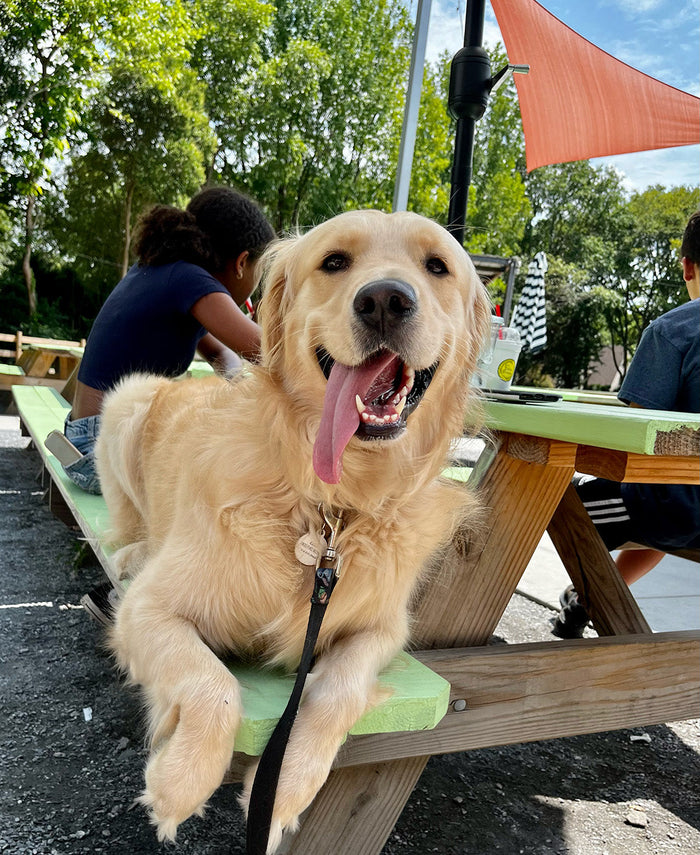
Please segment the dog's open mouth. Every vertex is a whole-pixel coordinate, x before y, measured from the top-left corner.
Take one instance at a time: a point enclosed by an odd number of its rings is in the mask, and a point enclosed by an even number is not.
[[[437,363],[426,369],[415,371],[404,363],[397,354],[381,349],[359,366],[349,367],[336,362],[320,347],[316,352],[319,364],[327,380],[322,419],[314,447],[314,468],[318,476],[327,483],[338,483],[342,473],[342,454],[351,437],[355,435],[364,440],[396,438],[405,428],[407,416],[415,409],[428,388],[437,367]]]

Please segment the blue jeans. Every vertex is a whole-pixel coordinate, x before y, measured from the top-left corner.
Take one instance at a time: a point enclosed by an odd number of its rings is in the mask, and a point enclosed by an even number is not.
[[[63,468],[67,476],[78,486],[85,491],[94,494],[102,494],[95,466],[94,449],[99,431],[100,421],[100,415],[94,415],[72,421],[69,416],[64,423],[64,434],[84,456],[79,460]]]

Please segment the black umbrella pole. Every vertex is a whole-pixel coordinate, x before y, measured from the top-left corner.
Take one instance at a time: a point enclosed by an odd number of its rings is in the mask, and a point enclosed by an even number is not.
[[[447,229],[460,244],[464,244],[464,238],[469,189],[472,177],[475,120],[470,118],[462,118],[457,121],[455,141],[455,152],[453,162],[451,181],[451,193]]]
[[[448,107],[450,113],[456,120],[455,148],[451,178],[451,191],[447,230],[463,245],[469,191],[472,175],[475,123],[484,113],[491,85],[490,65],[488,56],[482,47],[485,5],[485,0],[467,0],[464,45],[452,61]]]

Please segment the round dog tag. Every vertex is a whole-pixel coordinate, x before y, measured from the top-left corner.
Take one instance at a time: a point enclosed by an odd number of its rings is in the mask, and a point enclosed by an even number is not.
[[[300,537],[297,541],[295,547],[295,556],[300,563],[307,566],[316,566],[319,556],[326,550],[327,546],[326,542],[323,536],[316,532],[309,531]]]

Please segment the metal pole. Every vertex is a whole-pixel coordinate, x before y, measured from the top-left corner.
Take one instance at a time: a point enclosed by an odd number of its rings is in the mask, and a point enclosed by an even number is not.
[[[419,0],[417,10],[407,95],[402,132],[393,202],[393,211],[405,211],[407,206],[419,111],[429,22],[432,0]]]
[[[467,0],[464,45],[453,60],[450,84],[450,111],[457,120],[454,155],[451,179],[451,193],[447,228],[459,242],[463,245],[469,189],[471,185],[475,123],[483,115],[491,86],[490,64],[487,55],[482,46],[485,9],[485,0]]]

